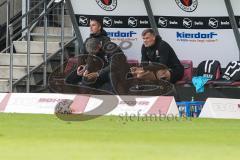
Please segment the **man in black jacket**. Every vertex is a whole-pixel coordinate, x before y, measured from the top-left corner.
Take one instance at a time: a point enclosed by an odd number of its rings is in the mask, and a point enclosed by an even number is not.
[[[141,51],[142,55],[141,62],[143,68],[133,68],[131,69],[133,74],[140,78],[144,76],[144,67],[145,67],[150,64],[153,65],[156,63],[165,65],[169,69],[160,69],[156,72],[155,73],[156,78],[159,79],[165,79],[171,82],[172,83],[174,83],[182,78],[184,72],[184,68],[181,64],[179,60],[171,46],[166,42],[162,40],[160,36],[155,34],[153,30],[154,29],[147,29],[142,32],[143,43]]]
[[[122,51],[119,46],[112,42],[108,42],[103,47],[100,40],[96,38],[90,38],[86,41],[85,48],[89,55],[83,55],[78,58],[85,59],[81,65],[75,70],[67,76],[65,82],[69,84],[78,84],[80,81],[82,85],[86,85],[93,88],[108,90],[118,94],[123,94],[127,93],[128,89],[126,86],[125,75],[129,72],[129,68],[126,57]]]
[[[106,80],[105,73],[101,73],[101,76],[99,71],[103,68],[107,67],[108,66],[108,62],[106,61],[105,56],[106,53],[102,50],[102,46],[100,40],[96,38],[90,38],[86,40],[85,45],[86,52],[89,54],[85,54],[78,56],[79,66],[74,70],[67,76],[65,81],[69,84],[77,84],[80,82],[85,85],[88,85],[92,87],[97,88],[102,85],[105,81],[109,81],[110,80]]]
[[[87,50],[86,52],[85,43],[89,40],[87,39],[94,38],[95,38],[99,40],[102,46],[103,46],[108,42],[110,42],[110,38],[108,37],[107,33],[103,28],[101,21],[102,20],[100,20],[96,18],[92,18],[90,21],[89,27],[90,31],[90,36],[85,40],[83,54],[88,54]]]

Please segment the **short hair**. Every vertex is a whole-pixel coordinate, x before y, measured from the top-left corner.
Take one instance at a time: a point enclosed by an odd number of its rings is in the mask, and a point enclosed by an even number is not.
[[[102,31],[103,27],[102,19],[96,17],[92,17],[91,19],[90,17],[90,21],[94,21],[97,22],[97,23],[101,28]]]
[[[85,47],[87,52],[90,53],[95,53],[96,51],[99,47],[100,45],[101,47],[101,41],[99,39],[95,38],[90,38],[86,40]]]
[[[143,29],[142,36],[144,36],[148,33],[152,34],[152,35],[156,36],[156,35],[153,29],[149,28],[144,30]]]

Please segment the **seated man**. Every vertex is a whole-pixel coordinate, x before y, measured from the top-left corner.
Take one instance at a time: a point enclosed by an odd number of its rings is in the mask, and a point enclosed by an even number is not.
[[[72,72],[66,79],[65,82],[72,84],[76,84],[80,83],[94,88],[110,90],[118,94],[124,94],[126,89],[123,82],[124,76],[129,70],[129,66],[127,66],[127,61],[126,57],[120,48],[114,42],[109,42],[102,46],[102,44],[97,38],[91,38],[86,41],[85,47],[89,55],[84,55],[80,56],[80,64],[77,69]]]
[[[157,68],[157,65],[153,65],[156,64],[162,64],[168,67],[164,68],[163,69],[161,65],[160,65],[158,70],[154,72],[156,77],[159,79],[165,79],[173,83],[181,79],[184,73],[184,68],[181,64],[179,60],[171,46],[166,42],[162,40],[160,36],[156,35],[152,29],[147,29],[142,32],[143,43],[141,51],[142,55],[141,62],[142,67],[135,67],[131,68],[131,71],[134,76],[138,78],[142,78],[146,76],[146,69],[143,68],[151,64]]]
[[[102,47],[101,44],[99,40],[95,38],[91,38],[87,40],[85,46],[86,50],[88,53],[88,55],[81,55],[77,58],[79,58],[79,66],[74,70],[66,77],[65,82],[71,84],[76,84],[80,83],[84,85],[87,85],[92,87],[97,88],[104,84],[105,83],[104,80],[100,79],[100,75],[101,76],[98,71],[102,69],[101,68],[107,65],[107,63],[104,59],[104,54],[106,54],[102,51]]]

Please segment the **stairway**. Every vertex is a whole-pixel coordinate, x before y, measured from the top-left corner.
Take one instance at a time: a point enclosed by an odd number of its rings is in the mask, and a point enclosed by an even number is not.
[[[32,41],[30,43],[30,68],[36,67],[42,63],[44,59],[44,27],[37,27],[31,32],[31,37]],[[27,41],[14,41],[13,44],[16,52],[13,57],[13,82],[21,78],[27,74]],[[10,53],[0,53],[0,92],[9,92],[9,81],[10,77],[9,76]],[[47,32],[48,30],[47,49],[47,56],[50,56],[56,53],[60,48],[61,32],[61,28],[57,27],[48,27]],[[31,92],[35,92],[33,90],[41,86],[43,78],[43,67],[40,67],[31,75],[30,80],[30,84]],[[58,54],[47,64],[47,71],[48,75],[53,71],[56,66],[60,64],[60,59]],[[73,38],[72,29],[71,27],[66,27],[64,30],[64,42],[68,41]],[[22,80],[14,89],[14,92],[26,92],[26,80]]]

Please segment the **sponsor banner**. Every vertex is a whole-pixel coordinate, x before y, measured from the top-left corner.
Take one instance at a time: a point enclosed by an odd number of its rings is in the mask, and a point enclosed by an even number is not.
[[[0,103],[2,101],[7,94],[8,93],[0,93]]]
[[[108,35],[111,39],[111,40],[117,44],[122,48],[126,55],[128,59],[135,59],[140,60],[141,58],[141,51],[142,43],[141,34],[143,30],[142,28],[134,28],[136,29],[128,28],[121,28],[123,29],[117,28],[105,28],[106,32],[107,30]],[[83,27],[81,29],[82,36],[86,38],[89,36],[89,28]]]
[[[239,59],[238,47],[232,30],[224,0],[210,0],[212,1],[204,0],[182,0],[164,1],[161,5],[157,5],[162,0],[151,0],[151,6],[152,6],[154,15],[163,17],[160,22],[165,28],[159,28],[159,32],[163,39],[170,43],[173,48],[180,59],[188,59],[193,61],[194,67],[197,67],[200,62],[204,60],[211,59],[220,61],[222,67],[226,67],[227,64],[231,61]],[[169,20],[169,17],[178,15],[180,20]],[[176,28],[172,27],[167,28],[169,24],[177,26],[179,22],[181,27]],[[170,16],[166,18],[164,16]],[[240,1],[235,3],[239,3]],[[239,7],[240,5],[236,5]],[[236,15],[236,19],[238,18]]]
[[[180,59],[192,60],[195,68],[201,61],[208,59],[219,60],[224,68],[231,61],[239,59],[238,49],[228,15],[224,0],[174,0],[170,1],[160,0],[150,0],[156,23],[159,29],[159,32],[163,39],[170,43],[173,48]],[[141,48],[142,44],[141,33],[145,28],[149,28],[150,25],[143,1],[135,0],[127,1],[129,0],[97,0],[93,1],[77,0],[71,0],[80,30],[83,35],[84,41],[89,35],[89,22],[92,17],[96,17],[101,18],[105,29],[112,40],[121,46],[128,57],[128,59],[136,59],[140,60],[141,56]],[[236,17],[235,17],[239,27],[240,25],[240,15],[238,7],[240,6],[240,1],[236,0],[231,0]],[[124,45],[120,43],[124,41]]]
[[[54,114],[54,110],[56,105],[66,99],[74,101],[70,105],[70,106],[74,114],[83,113],[89,115],[126,115],[135,114],[141,116],[143,116],[147,114],[152,115],[171,115],[178,116],[178,109],[174,97],[170,97],[157,96],[153,97],[133,96],[124,96],[100,95],[86,95],[56,94],[34,93],[11,93],[0,96],[4,98],[0,101],[0,106],[1,112],[10,113],[20,113],[43,114]]]
[[[104,29],[105,27],[108,28],[148,28],[150,27],[150,23],[148,19],[148,16],[117,16],[107,15],[109,16],[103,15],[76,15],[76,18],[79,26],[82,27],[89,27],[89,23],[92,18],[96,18],[102,21]]]
[[[227,64],[231,61],[239,59],[238,48],[235,40],[233,30],[189,30],[167,29],[158,29],[161,35],[174,49],[180,59],[193,60],[194,66],[195,68],[201,62],[208,59],[211,59],[220,61],[222,67],[226,67]]]
[[[154,16],[158,28],[167,28],[188,29],[230,29],[232,28],[230,22],[229,17],[187,17],[167,16]],[[151,28],[150,23],[148,17],[149,16],[114,16],[108,15],[110,16],[100,15],[76,15],[77,22],[80,27],[89,27],[89,23],[91,18],[97,18],[101,20],[103,24],[104,27],[109,28]],[[239,17],[236,17],[236,21],[237,19]]]
[[[76,18],[84,41],[89,36],[90,32],[88,28],[90,19],[95,17],[102,18],[102,20],[104,27],[112,41],[119,45],[125,53],[128,59],[141,60],[141,49],[142,43],[141,34],[144,28],[148,28],[150,27],[148,19],[146,10],[143,1],[135,0],[128,1],[124,0],[115,0],[117,1],[109,0],[94,0],[90,1],[80,0],[71,0]]]
[[[27,113],[46,114],[53,114],[55,106],[61,101],[65,99],[68,99],[73,100],[75,96],[75,95],[59,94],[55,94],[35,93],[12,93],[10,98],[8,100],[4,112],[11,113]]]
[[[131,96],[118,96],[104,95],[100,95],[102,96],[94,97],[96,98],[91,97],[86,106],[84,112],[85,113],[89,115],[116,115],[114,116],[123,115],[139,115],[137,116],[154,115],[158,116],[161,115],[171,115],[178,116],[178,110],[174,97],[170,97],[157,96],[153,97]],[[100,107],[106,108],[104,109],[97,109]],[[105,105],[101,105],[106,101],[107,102]],[[118,101],[114,101],[115,98]],[[112,110],[108,110],[110,107]],[[112,108],[111,107],[113,106],[116,106]],[[108,105],[109,107],[105,107]]]
[[[9,93],[10,94],[6,93],[0,93],[0,112],[3,112],[5,109],[7,105],[8,99],[10,98],[11,94]]]
[[[108,15],[118,16],[118,15],[122,16],[126,15],[139,16],[147,16],[147,13],[144,5],[144,1],[138,0],[71,0],[73,8],[75,14],[80,15],[82,14],[87,15],[105,15],[110,16]],[[106,5],[101,5],[104,4]]]
[[[235,99],[217,98],[208,98],[199,116],[201,118],[216,118],[233,119],[240,119],[240,99]]]

